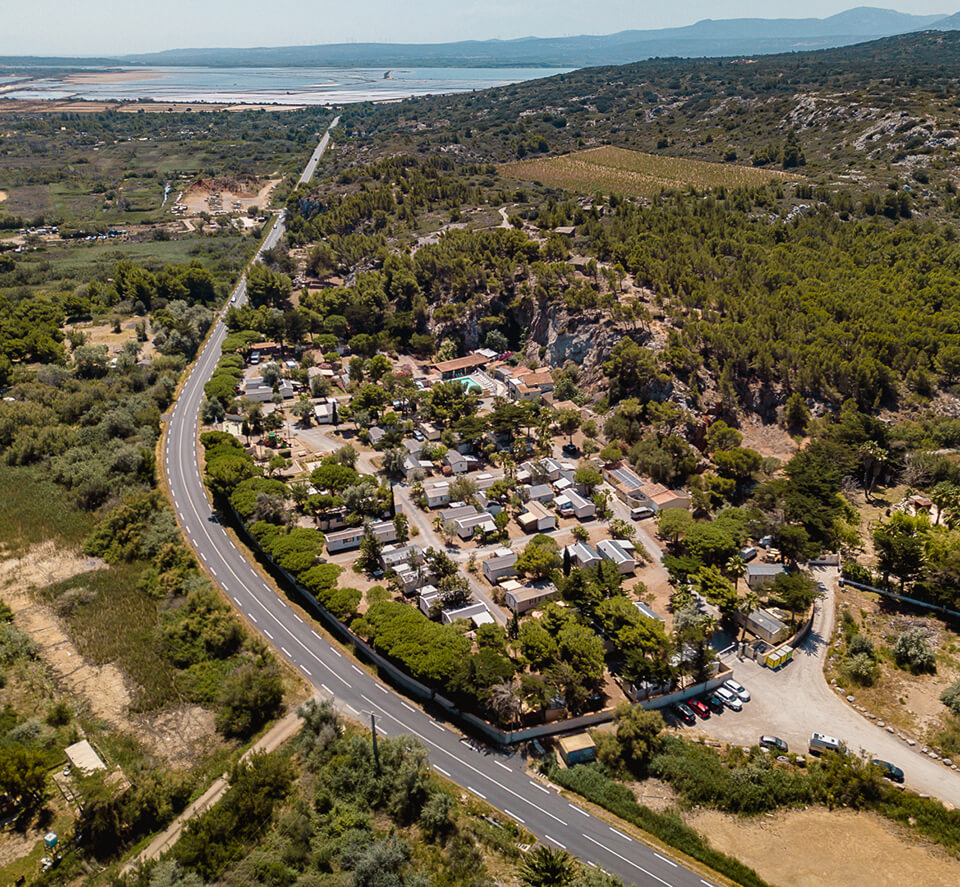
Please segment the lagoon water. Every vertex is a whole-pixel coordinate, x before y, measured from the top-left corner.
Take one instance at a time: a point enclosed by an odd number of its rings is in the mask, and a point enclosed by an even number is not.
[[[198,103],[261,104],[310,105],[392,100],[418,95],[465,92],[566,73],[570,69],[542,68],[399,68],[390,70],[365,68],[277,68],[137,67],[120,69],[123,78],[110,82],[108,73],[97,79],[83,75],[72,82],[70,75],[33,79],[21,87],[4,90],[4,98],[35,100],[43,99],[134,100],[140,99]]]

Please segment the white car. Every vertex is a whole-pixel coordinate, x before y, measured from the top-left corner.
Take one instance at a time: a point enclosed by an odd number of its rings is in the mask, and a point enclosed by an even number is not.
[[[739,697],[724,686],[722,686],[716,689],[715,693],[725,706],[734,711],[742,711],[742,703]]]
[[[723,687],[729,690],[733,694],[737,696],[742,702],[749,702],[751,699],[751,695],[742,685],[731,679],[724,681]]]

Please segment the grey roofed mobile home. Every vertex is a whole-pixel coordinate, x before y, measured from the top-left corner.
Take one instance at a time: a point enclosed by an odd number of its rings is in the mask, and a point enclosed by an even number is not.
[[[498,549],[492,557],[485,559],[482,563],[482,568],[485,578],[493,584],[497,583],[500,579],[516,575],[516,565],[518,557],[517,553],[507,549]]]
[[[481,530],[485,533],[490,533],[496,531],[496,526],[491,515],[485,512],[478,512],[471,515],[467,515],[453,521],[457,529],[457,534],[463,539],[468,539],[472,538],[477,530]]]
[[[607,539],[600,542],[597,546],[597,550],[602,557],[610,561],[616,565],[620,573],[624,574],[634,572],[635,568],[635,560],[633,554],[627,551],[621,546],[617,540]]]
[[[422,556],[422,552],[419,546],[411,544],[400,546],[389,546],[381,551],[381,559],[385,568],[389,569],[403,563],[418,559]]]
[[[554,597],[557,593],[557,589],[552,584],[541,587],[524,587],[507,590],[505,594],[505,602],[507,607],[519,615],[533,609],[541,603]]]
[[[633,603],[634,605],[643,617],[663,623],[665,620],[645,603],[638,601]]]
[[[460,619],[466,619],[471,621],[476,628],[483,624],[491,624],[495,621],[484,602],[474,602],[466,606],[455,610],[443,610],[441,617],[442,624],[449,624]]]
[[[354,527],[340,531],[326,534],[325,539],[327,551],[331,554],[342,551],[358,548],[363,540],[364,530],[362,527]]]
[[[597,553],[589,544],[582,542],[577,542],[566,547],[569,552],[572,560],[580,567],[587,567],[592,566],[600,562],[601,558]]]
[[[585,498],[573,490],[568,488],[564,494],[573,507],[574,513],[577,518],[582,520],[596,515],[596,504],[592,501]]]
[[[750,563],[746,567],[746,571],[745,576],[748,586],[752,588],[765,586],[772,583],[777,576],[787,573],[785,568],[782,564]]]
[[[752,633],[771,644],[777,644],[789,637],[789,630],[786,624],[768,611],[761,609],[757,609],[745,616],[741,615],[740,622]]]
[[[439,516],[444,522],[451,521],[479,513],[473,505],[461,504],[455,506],[439,510]]]
[[[524,501],[535,501],[543,503],[551,501],[554,497],[554,493],[550,486],[546,484],[538,484],[536,485],[526,486],[521,489],[521,495]]]

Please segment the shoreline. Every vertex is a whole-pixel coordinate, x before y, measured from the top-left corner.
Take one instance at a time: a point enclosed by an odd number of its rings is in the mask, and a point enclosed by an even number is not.
[[[167,73],[149,70],[139,71],[117,70],[119,71],[85,72],[78,72],[67,74],[61,78],[63,83],[72,85],[85,84],[105,84],[160,79],[169,76]]]

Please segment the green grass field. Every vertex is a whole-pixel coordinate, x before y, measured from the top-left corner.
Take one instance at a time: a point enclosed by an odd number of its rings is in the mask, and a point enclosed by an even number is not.
[[[84,659],[95,664],[115,663],[137,688],[132,707],[140,711],[152,711],[175,699],[174,679],[177,671],[160,653],[156,633],[159,620],[158,602],[137,587],[143,567],[141,563],[115,565],[106,569],[83,574],[47,588],[44,592],[65,619],[70,635]]]
[[[25,286],[55,292],[70,291],[76,286],[96,278],[105,279],[110,276],[117,261],[127,260],[156,271],[168,264],[184,264],[198,258],[215,273],[222,273],[232,277],[243,264],[254,243],[253,239],[246,239],[232,231],[214,236],[194,235],[167,241],[98,241],[89,243],[81,241],[54,245],[27,252],[17,258],[17,270],[0,277],[0,288]]]
[[[75,547],[89,534],[95,522],[92,515],[72,508],[67,504],[65,491],[32,468],[12,467],[0,463],[0,543],[19,553],[34,543],[47,539],[52,539],[69,547]]]
[[[666,190],[681,189],[691,186],[699,190],[723,186],[729,188],[760,185],[772,181],[794,180],[799,177],[781,172],[731,164],[713,163],[651,154],[613,147],[602,147],[557,157],[517,161],[501,165],[500,170],[506,176],[588,194],[597,192],[612,193],[624,196],[652,196]]]

